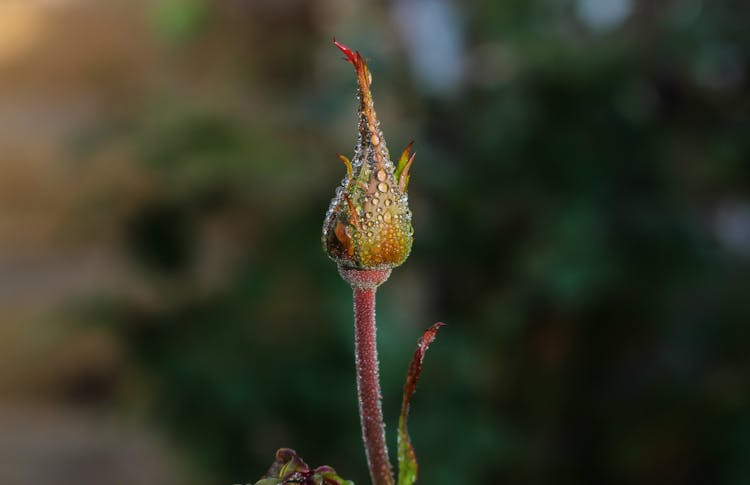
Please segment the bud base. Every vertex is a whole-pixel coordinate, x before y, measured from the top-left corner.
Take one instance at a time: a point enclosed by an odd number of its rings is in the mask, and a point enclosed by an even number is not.
[[[373,270],[364,270],[342,267],[344,266],[338,266],[339,272],[343,279],[354,288],[376,288],[387,280],[391,273],[391,269]]]

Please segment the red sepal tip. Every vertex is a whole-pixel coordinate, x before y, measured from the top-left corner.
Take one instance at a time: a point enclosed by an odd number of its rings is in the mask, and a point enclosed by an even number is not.
[[[358,54],[353,51],[345,45],[337,41],[335,37],[334,37],[333,41],[336,47],[344,53],[346,57],[345,60],[353,65],[357,66],[357,60]]]

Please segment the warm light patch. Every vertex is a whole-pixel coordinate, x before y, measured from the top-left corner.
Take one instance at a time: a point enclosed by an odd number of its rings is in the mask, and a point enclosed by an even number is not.
[[[38,2],[30,1],[20,1],[0,2],[0,68],[9,63],[27,54],[39,39],[44,30],[45,11],[48,7],[48,2]]]

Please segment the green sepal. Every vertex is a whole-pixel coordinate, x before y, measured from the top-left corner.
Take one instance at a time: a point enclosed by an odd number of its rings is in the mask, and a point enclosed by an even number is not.
[[[410,156],[410,154],[414,141],[411,141],[404,150],[401,155],[398,161],[394,174],[395,179],[397,183],[401,184],[401,177],[403,173],[405,176],[404,179],[403,190],[405,190],[408,185],[409,180],[410,176],[408,173],[408,168],[413,160],[413,156]],[[406,171],[405,175],[404,173],[405,169]]]

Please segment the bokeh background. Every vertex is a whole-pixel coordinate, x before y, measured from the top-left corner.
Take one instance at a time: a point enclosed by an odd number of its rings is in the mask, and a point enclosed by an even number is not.
[[[750,476],[750,4],[740,0],[403,0],[360,2],[352,0],[2,0],[0,9],[0,484],[251,484],[263,474],[279,446],[293,447],[312,465],[331,464],[346,478],[368,483],[356,412],[350,291],[320,248],[323,213],[345,170],[334,153],[351,154],[356,134],[354,74],[331,43],[333,34],[370,58],[376,107],[393,154],[414,138],[417,153],[410,190],[416,233],[412,256],[379,292],[378,315],[384,398],[392,451],[403,377],[418,335],[435,320],[449,323],[431,348],[412,408],[411,429],[426,484],[748,484]]]

